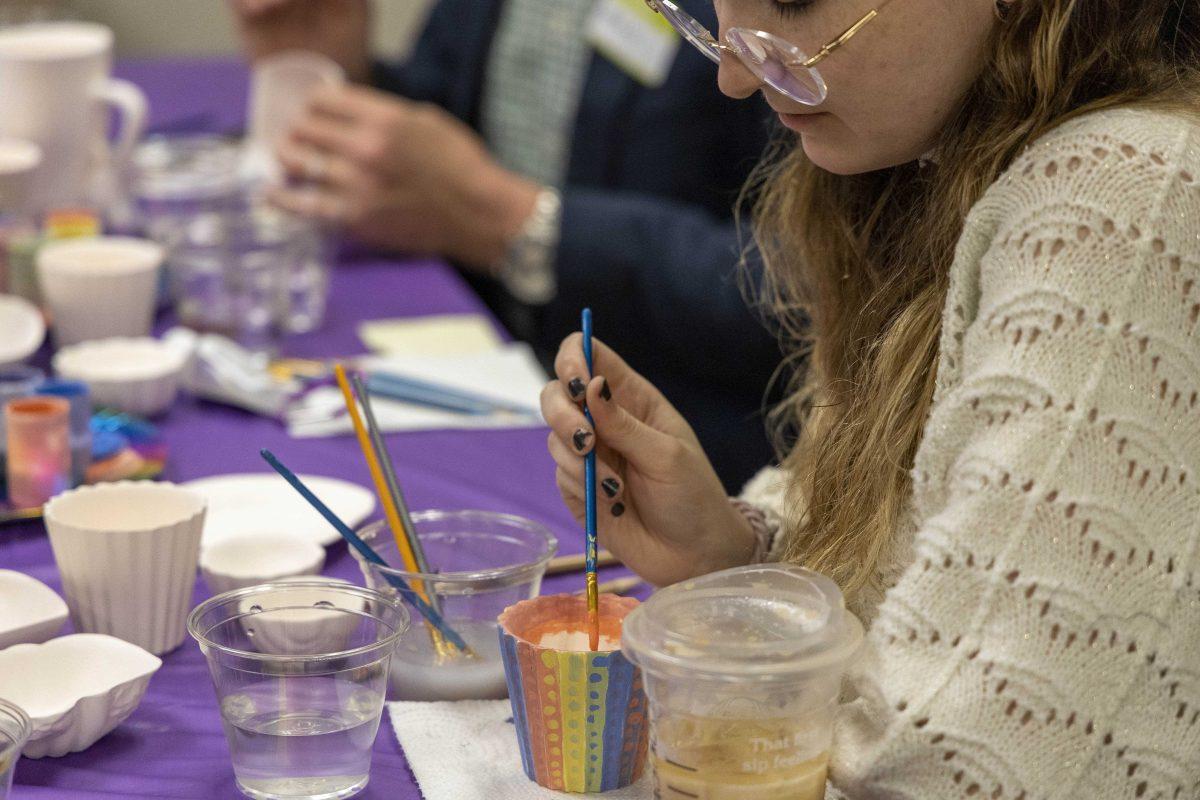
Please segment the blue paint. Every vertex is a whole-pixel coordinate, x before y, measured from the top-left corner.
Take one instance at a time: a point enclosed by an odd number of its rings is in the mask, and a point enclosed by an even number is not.
[[[527,736],[521,734],[530,731],[525,704],[525,700],[515,638],[508,635],[501,629],[499,633],[501,651],[506,673],[506,679],[523,767],[528,778],[536,782],[536,770]]]

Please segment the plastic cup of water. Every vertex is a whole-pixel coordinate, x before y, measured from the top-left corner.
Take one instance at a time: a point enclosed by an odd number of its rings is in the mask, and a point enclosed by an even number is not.
[[[21,708],[7,701],[0,700],[0,800],[6,800],[9,796],[16,764],[32,731],[31,721]]]
[[[390,565],[384,569],[358,559],[368,585],[390,595],[396,592],[386,581],[385,575],[399,576],[412,585],[422,587],[433,595],[449,625],[462,636],[475,653],[473,658],[446,651],[424,630],[415,630],[399,643],[393,659],[389,698],[399,700],[426,700],[501,699],[508,695],[503,661],[500,654],[497,617],[510,606],[538,595],[547,563],[557,550],[557,540],[544,526],[518,516],[482,511],[423,511],[412,514],[413,524],[424,549],[431,572],[406,572],[391,530],[379,523],[368,526],[359,534]]]
[[[661,590],[627,616],[622,632],[622,652],[641,668],[650,711],[656,797],[665,800],[823,800],[834,719],[842,677],[864,639],[862,625],[844,606],[842,594],[832,580],[808,570],[784,565],[756,565],[714,573]]]
[[[372,746],[380,723],[391,653],[409,625],[409,613],[395,598],[347,583],[314,580],[272,583],[226,592],[198,605],[189,616],[188,628],[208,660],[238,786],[245,796],[259,800],[336,800],[356,795],[368,784]]]

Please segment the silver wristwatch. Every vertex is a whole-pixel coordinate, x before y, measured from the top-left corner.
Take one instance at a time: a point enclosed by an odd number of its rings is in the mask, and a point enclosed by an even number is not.
[[[560,233],[561,211],[561,195],[555,188],[543,188],[537,196],[533,210],[512,242],[504,259],[498,267],[497,276],[511,295],[521,302],[532,305],[542,305],[553,299],[557,290],[557,281],[554,264]]]

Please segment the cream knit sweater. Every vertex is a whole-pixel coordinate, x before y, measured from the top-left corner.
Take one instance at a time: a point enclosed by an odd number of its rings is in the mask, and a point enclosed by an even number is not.
[[[1200,199],[1200,128],[1179,116],[1126,108],[1078,118],[1037,141],[989,190],[969,215],[951,271],[933,405],[915,461],[910,525],[898,532],[891,556],[859,611],[870,623],[867,652],[851,678],[857,699],[844,705],[838,723],[831,796],[867,799],[1107,800],[1113,798],[1200,799]],[[743,499],[781,512],[780,473],[768,471],[751,483]]]

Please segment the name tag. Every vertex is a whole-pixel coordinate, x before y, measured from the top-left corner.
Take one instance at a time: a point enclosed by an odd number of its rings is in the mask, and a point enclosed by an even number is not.
[[[643,0],[598,0],[585,26],[586,39],[592,47],[636,80],[651,88],[657,88],[665,82],[682,40],[666,19],[649,8]]]

